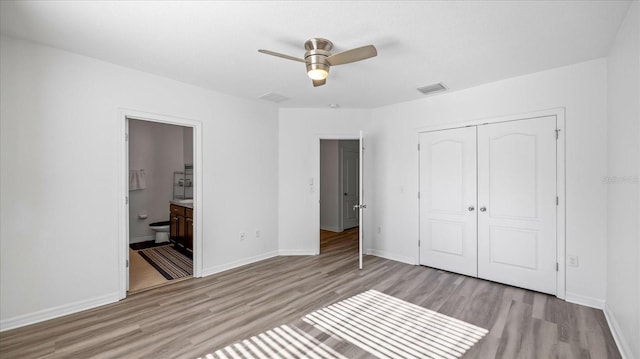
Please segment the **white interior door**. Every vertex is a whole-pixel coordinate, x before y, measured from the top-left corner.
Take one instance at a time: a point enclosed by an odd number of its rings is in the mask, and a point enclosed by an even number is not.
[[[557,214],[556,189],[556,116],[478,126],[478,277],[551,294],[556,294],[556,218]]]
[[[363,270],[363,241],[364,237],[363,224],[363,210],[367,207],[364,201],[363,180],[363,165],[364,143],[364,136],[363,131],[360,131],[359,136],[359,156],[358,169],[359,175],[358,181],[359,203],[357,206],[358,211],[359,233],[359,268]]]
[[[355,206],[359,204],[359,183],[360,179],[359,172],[359,150],[341,146],[340,151],[342,168],[341,169],[342,209],[342,227],[344,230],[355,227],[359,225],[359,212]]]
[[[472,276],[477,276],[476,199],[476,127],[468,127],[456,129],[420,133],[419,171],[420,177],[420,264]]]

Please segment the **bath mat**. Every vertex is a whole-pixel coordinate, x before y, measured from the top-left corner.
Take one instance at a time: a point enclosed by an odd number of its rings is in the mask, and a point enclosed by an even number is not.
[[[176,279],[192,275],[193,271],[193,262],[191,258],[176,249],[171,245],[165,245],[165,246],[150,248],[137,251],[141,256],[160,273],[168,280]]]
[[[339,353],[330,347],[317,340],[312,336],[294,327],[283,325],[226,347],[216,351],[198,359],[226,359],[230,358],[237,359],[295,358],[347,359],[347,357]]]
[[[329,334],[334,335],[357,346],[379,358],[459,358],[486,334],[487,330],[465,322],[421,307],[373,290],[370,290],[309,314],[302,318],[305,322]]]
[[[128,246],[133,250],[140,250],[150,248],[167,245],[168,243],[169,242],[157,243],[156,243],[154,239],[150,241],[146,241],[142,242],[132,243]]]

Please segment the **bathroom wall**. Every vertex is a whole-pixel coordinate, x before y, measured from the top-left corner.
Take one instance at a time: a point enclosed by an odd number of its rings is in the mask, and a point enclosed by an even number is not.
[[[193,163],[193,128],[189,127],[183,127],[183,142],[184,164]]]
[[[173,190],[172,184],[174,171],[182,171],[186,162],[191,163],[192,150],[189,154],[185,153],[186,145],[184,139],[192,132],[192,128],[146,121],[129,120],[129,170],[135,170],[144,169],[146,174],[146,189],[129,191],[129,235],[130,243],[140,242],[153,239],[154,233],[149,227],[150,223],[169,220],[169,202],[172,198]],[[140,219],[139,214],[147,214],[147,219]]]

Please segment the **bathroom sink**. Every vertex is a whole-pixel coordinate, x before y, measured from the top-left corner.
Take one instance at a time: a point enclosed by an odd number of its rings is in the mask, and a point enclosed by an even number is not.
[[[184,204],[193,204],[193,199],[187,199],[183,200],[179,200],[178,202]]]

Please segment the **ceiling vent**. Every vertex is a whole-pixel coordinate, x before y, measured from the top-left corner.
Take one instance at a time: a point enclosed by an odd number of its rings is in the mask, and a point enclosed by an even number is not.
[[[421,87],[417,88],[417,90],[426,95],[438,92],[446,91],[447,87],[442,83],[436,83],[438,84],[434,84]]]
[[[260,99],[276,103],[279,103],[284,101],[289,100],[289,98],[282,95],[274,92],[270,92],[259,97],[259,99]]]

